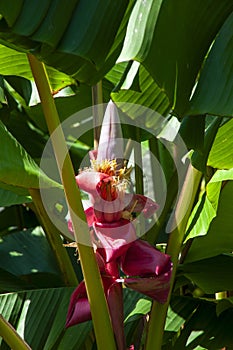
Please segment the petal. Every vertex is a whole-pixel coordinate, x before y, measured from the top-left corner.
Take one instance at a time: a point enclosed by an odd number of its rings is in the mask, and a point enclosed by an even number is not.
[[[95,216],[93,207],[89,207],[89,208],[85,210],[86,220],[87,218],[87,223],[89,227],[92,227],[95,220]],[[69,219],[68,222],[68,228],[71,233],[75,232],[73,231],[73,227],[71,219]]]
[[[92,227],[94,222],[95,222],[95,216],[93,207],[89,207],[89,208],[85,210],[85,213],[87,221],[89,227]]]
[[[100,181],[104,179],[109,177],[109,175],[103,173],[92,171],[82,171],[81,173],[76,176],[76,181],[79,187],[79,188],[88,193],[92,194],[94,197],[97,196],[99,197],[99,195],[97,191],[97,186]]]
[[[171,271],[168,272],[158,277],[150,278],[126,278],[124,281],[125,286],[132,289],[144,294],[161,303],[165,303],[167,300],[170,288],[170,285]]]
[[[171,271],[172,267],[172,263],[169,255],[160,252],[153,247],[145,241],[141,240],[137,240],[131,244],[129,248],[121,259],[121,268],[123,272],[127,275],[132,276],[148,276],[152,277],[158,275]]]
[[[103,120],[101,130],[98,149],[97,160],[98,161],[118,159],[123,159],[123,144],[124,146],[121,127],[119,116],[115,105],[111,100],[107,106]]]
[[[123,296],[122,285],[118,283],[115,283],[111,285],[111,286],[108,290],[107,296],[107,300],[110,312],[110,314],[112,322],[113,330],[114,332],[118,350],[125,350],[126,348],[125,338],[124,331],[124,322],[123,301]]]
[[[89,152],[89,156],[90,160],[96,160],[97,156],[97,150],[90,150]]]
[[[67,315],[65,328],[66,327],[67,328],[74,325],[90,320],[91,320],[91,313],[86,291],[85,283],[82,281],[79,285],[74,291],[71,296],[70,302]]]
[[[116,259],[127,251],[131,243],[137,239],[135,229],[132,223],[127,220],[122,219],[118,221],[111,223],[103,223],[95,222],[93,226],[98,240],[97,244],[98,250],[105,259],[106,262]]]
[[[151,217],[158,208],[159,207],[158,204],[149,198],[145,196],[138,194],[133,194],[135,195],[129,194],[127,195],[125,195],[125,200],[127,204],[125,210],[131,211],[132,207],[133,208],[133,212],[142,212],[146,218],[147,218]],[[130,204],[129,202],[130,199]],[[136,206],[135,204],[136,202]]]

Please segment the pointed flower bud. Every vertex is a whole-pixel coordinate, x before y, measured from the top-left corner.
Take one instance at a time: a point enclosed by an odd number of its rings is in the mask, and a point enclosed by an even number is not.
[[[103,120],[99,142],[97,157],[97,163],[106,160],[111,160],[118,159],[123,160],[124,155],[123,148],[123,142],[122,131],[119,117],[117,109],[114,103],[110,101],[107,106]]]

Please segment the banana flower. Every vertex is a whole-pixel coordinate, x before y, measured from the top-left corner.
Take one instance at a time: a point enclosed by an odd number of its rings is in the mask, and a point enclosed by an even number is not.
[[[142,195],[128,193],[129,177],[130,170],[124,166],[123,157],[123,141],[121,128],[116,106],[110,101],[106,110],[101,131],[98,150],[90,152],[91,167],[80,172],[76,177],[76,181],[80,189],[88,193],[92,204],[85,212],[88,224],[92,231],[92,238],[96,253],[96,257],[101,274],[104,289],[116,338],[118,349],[125,349],[123,331],[118,332],[123,326],[123,313],[122,282],[127,287],[144,294],[161,303],[166,302],[169,293],[172,264],[169,256],[159,251],[145,241],[137,238],[134,222],[134,218],[137,213],[141,213],[148,219],[156,210],[158,206],[154,201]],[[66,327],[91,319],[91,314],[84,282],[81,282],[72,295],[68,312]],[[72,224],[70,220],[67,225],[72,233]]]

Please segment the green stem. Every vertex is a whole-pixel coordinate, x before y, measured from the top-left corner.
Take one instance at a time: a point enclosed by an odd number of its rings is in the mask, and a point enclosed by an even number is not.
[[[97,346],[99,350],[106,349],[115,350],[116,348],[112,326],[100,274],[95,257],[88,227],[86,223],[86,219],[82,204],[79,190],[76,184],[74,171],[67,147],[64,135],[61,127],[59,118],[51,92],[46,72],[43,64],[37,60],[34,56],[29,54],[28,57],[31,68],[40,97],[43,110],[46,121],[52,142],[57,163],[63,185],[70,214],[73,226],[74,234],[77,244],[88,297],[91,309],[92,317],[96,338]]]
[[[170,291],[168,299],[165,304],[161,304],[157,302],[154,302],[152,307],[147,336],[145,350],[161,350],[163,338],[164,329],[168,307],[170,302],[171,294],[175,279],[179,256],[181,249],[186,227],[188,220],[190,214],[193,206],[202,175],[202,173],[197,170],[190,165],[188,170],[186,176],[184,183],[177,205],[174,218],[179,218],[185,207],[186,212],[181,222],[173,230],[170,234],[166,253],[170,255],[173,263],[173,269],[172,274]],[[191,192],[192,194],[191,198],[189,197]]]
[[[12,350],[31,350],[31,348],[19,335],[10,323],[1,316],[3,315],[0,315],[0,336],[2,337]]]
[[[33,201],[35,212],[41,224],[44,229],[46,236],[55,255],[59,268],[61,272],[61,275],[64,281],[65,285],[70,286],[74,286],[78,284],[78,281],[67,252],[62,243],[59,232],[50,220],[41,200],[40,191],[37,189],[30,189],[29,191]]]

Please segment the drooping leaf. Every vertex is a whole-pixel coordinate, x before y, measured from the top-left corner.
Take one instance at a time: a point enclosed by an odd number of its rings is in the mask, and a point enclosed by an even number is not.
[[[168,96],[170,102],[178,114],[182,115],[187,107],[192,90],[199,71],[206,54],[213,40],[224,22],[233,9],[233,4],[228,1],[221,1],[223,2],[209,0],[204,3],[201,0],[195,1],[190,0],[183,3],[178,0],[166,0],[161,3],[155,0],[148,3],[138,1],[131,16],[123,49],[123,52],[120,57],[121,61],[136,59],[143,63],[160,88],[163,88]]]
[[[233,82],[232,76],[233,70],[233,56],[232,52],[233,44],[232,25],[233,27],[233,12],[225,22],[215,40],[206,60],[202,71],[194,94],[192,98],[190,107],[187,113],[192,114],[204,114],[206,113],[216,115],[232,117],[233,103],[232,104]]]
[[[1,42],[5,45],[25,51],[29,51],[36,55],[48,65],[56,68],[73,76],[80,81],[92,83],[96,82],[104,76],[106,70],[109,70],[114,64],[121,49],[127,22],[129,14],[125,13],[129,2],[121,0],[116,3],[109,0],[104,2],[89,1],[88,4],[83,0],[79,1],[72,0],[64,7],[60,1],[44,1],[40,4],[29,2],[15,6],[15,2],[9,3],[17,9],[11,13],[10,5],[0,4],[0,12],[2,16],[0,35]]]

